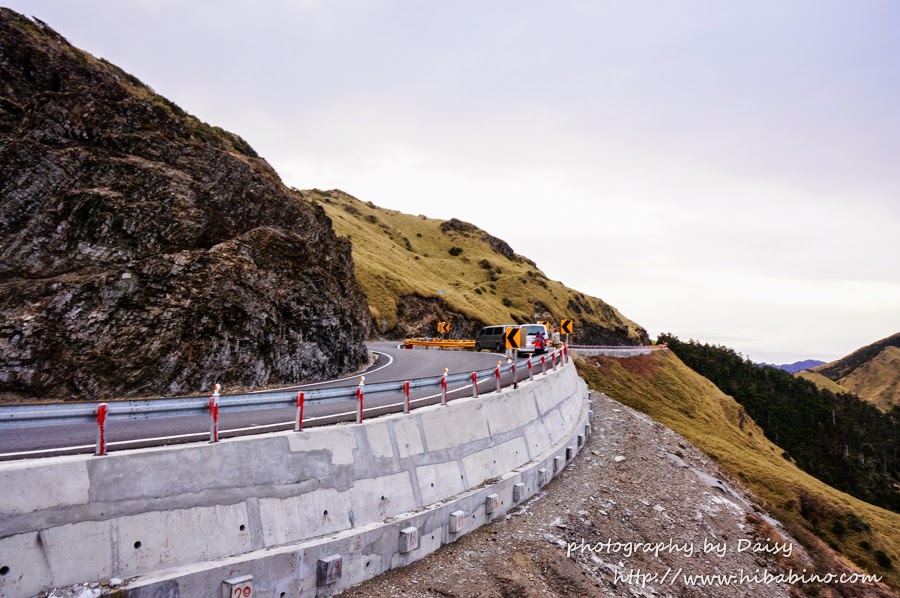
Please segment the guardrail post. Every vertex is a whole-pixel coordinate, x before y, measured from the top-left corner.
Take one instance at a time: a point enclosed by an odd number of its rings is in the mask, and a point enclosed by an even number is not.
[[[515,361],[513,361],[511,365],[511,369],[513,377],[513,388],[516,389],[518,388],[517,381],[517,365]]]
[[[295,423],[295,431],[302,431],[305,393],[301,391],[297,393],[296,401],[297,407],[297,417]]]
[[[221,388],[219,384],[214,384],[213,394],[210,398],[209,403],[209,408],[211,420],[210,427],[210,443],[214,443],[219,441],[218,434],[218,422],[219,400],[219,392]]]
[[[551,357],[553,368],[555,372],[557,369],[557,353],[555,350],[551,353]]]
[[[108,415],[108,405],[105,403],[101,403],[97,409],[98,439],[97,438],[96,455],[99,456],[106,456],[106,427],[105,423]]]
[[[498,393],[502,392],[500,367],[501,361],[497,361],[497,366],[495,370],[496,384]]]
[[[471,376],[472,382],[472,394],[473,398],[478,398],[478,378],[476,372],[472,372]]]
[[[410,409],[410,381],[404,381],[403,388],[405,396],[404,409],[404,413],[409,413]]]
[[[448,368],[444,368],[444,369],[441,381],[442,405],[447,406],[447,384],[446,377],[447,379]]]
[[[358,401],[357,416],[357,423],[362,423],[363,419],[364,390],[364,384],[365,376],[360,376],[359,384],[356,392]]]
[[[532,356],[529,356],[528,361],[527,359],[527,364],[529,371],[529,380],[533,380],[534,376],[533,375],[533,367]]]
[[[541,365],[543,374],[545,375],[547,374],[546,367],[546,356],[542,354],[541,359]]]

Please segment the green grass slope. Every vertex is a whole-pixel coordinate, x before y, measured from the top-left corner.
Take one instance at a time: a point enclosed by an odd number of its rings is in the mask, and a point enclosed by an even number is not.
[[[838,552],[864,570],[883,576],[894,588],[900,588],[900,515],[864,502],[831,487],[801,470],[786,457],[782,449],[767,439],[763,432],[734,399],[724,394],[711,382],[689,368],[670,350],[645,356],[622,359],[600,357],[578,358],[578,370],[591,387],[645,413],[683,436],[718,462],[724,469],[743,482],[761,501],[761,505],[788,527],[792,534],[805,545],[816,560],[818,569],[823,572],[832,571],[839,561]]]
[[[305,200],[322,206],[331,219],[336,233],[351,240],[357,279],[370,305],[377,332],[392,338],[411,335],[435,335],[435,323],[440,320],[451,322],[451,338],[471,337],[481,325],[530,322],[546,320],[556,323],[565,317],[576,321],[575,341],[632,344],[647,342],[646,331],[601,300],[578,292],[550,279],[530,260],[517,254],[503,241],[470,224],[457,220],[444,221],[381,208],[339,191],[298,191]]]

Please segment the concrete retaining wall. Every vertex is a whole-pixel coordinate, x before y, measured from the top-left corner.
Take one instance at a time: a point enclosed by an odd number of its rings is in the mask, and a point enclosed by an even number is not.
[[[254,597],[327,595],[386,570],[413,561],[514,506],[513,485],[524,482],[518,502],[538,491],[539,470],[548,469],[547,478],[579,449],[588,413],[585,386],[571,365],[510,390],[372,420],[365,423],[224,440],[220,443],[127,451],[100,458],[84,456],[0,464],[0,572],[0,597],[30,596],[45,588],[113,577],[134,578],[126,592],[132,597],[220,596],[222,581],[241,573],[254,575]],[[316,571],[320,557],[343,554],[341,577],[336,582],[321,586]],[[400,553],[400,529],[415,527],[419,548]],[[457,533],[449,533],[450,512],[464,512],[465,524]],[[486,514],[486,496],[497,493],[497,506],[490,515]]]

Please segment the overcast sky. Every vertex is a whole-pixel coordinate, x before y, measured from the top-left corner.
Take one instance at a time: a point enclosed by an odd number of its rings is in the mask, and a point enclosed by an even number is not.
[[[2,4],[46,21],[73,44],[117,64],[199,118],[240,134],[275,167],[287,184],[300,188],[339,188],[363,200],[410,213],[467,220],[508,241],[516,251],[535,260],[549,277],[605,300],[656,335],[661,332],[725,344],[758,361],[830,360],[900,330],[900,8],[896,1],[717,1],[451,2],[164,0],[0,0]]]

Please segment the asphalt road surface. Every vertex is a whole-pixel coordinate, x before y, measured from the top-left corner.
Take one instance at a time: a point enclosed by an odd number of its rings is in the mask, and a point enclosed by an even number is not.
[[[494,353],[476,353],[468,351],[403,350],[396,342],[370,343],[369,350],[376,353],[380,359],[365,374],[367,384],[440,376],[447,367],[450,374],[493,368],[499,360],[506,364],[505,356]],[[0,431],[0,460],[26,459],[58,455],[93,453],[97,439],[97,426],[93,424],[70,424],[7,429]],[[109,421],[107,425],[107,445],[109,451],[192,442],[209,442],[209,416],[183,416],[157,419]],[[219,438],[293,429],[296,410],[283,408],[220,413]],[[355,421],[357,404],[354,400],[317,404],[308,400],[304,408],[304,428],[314,425],[325,425],[345,421]],[[402,410],[403,394],[365,397],[365,418]],[[282,388],[288,390],[356,386],[359,377],[355,375],[331,381]],[[440,402],[440,390],[434,389],[411,393],[412,408]],[[470,384],[448,394],[448,399],[470,396],[472,391]],[[479,392],[488,392],[495,389],[495,380],[479,382]],[[511,374],[506,374],[503,384],[511,382]],[[527,371],[520,372],[518,378],[527,377]]]

